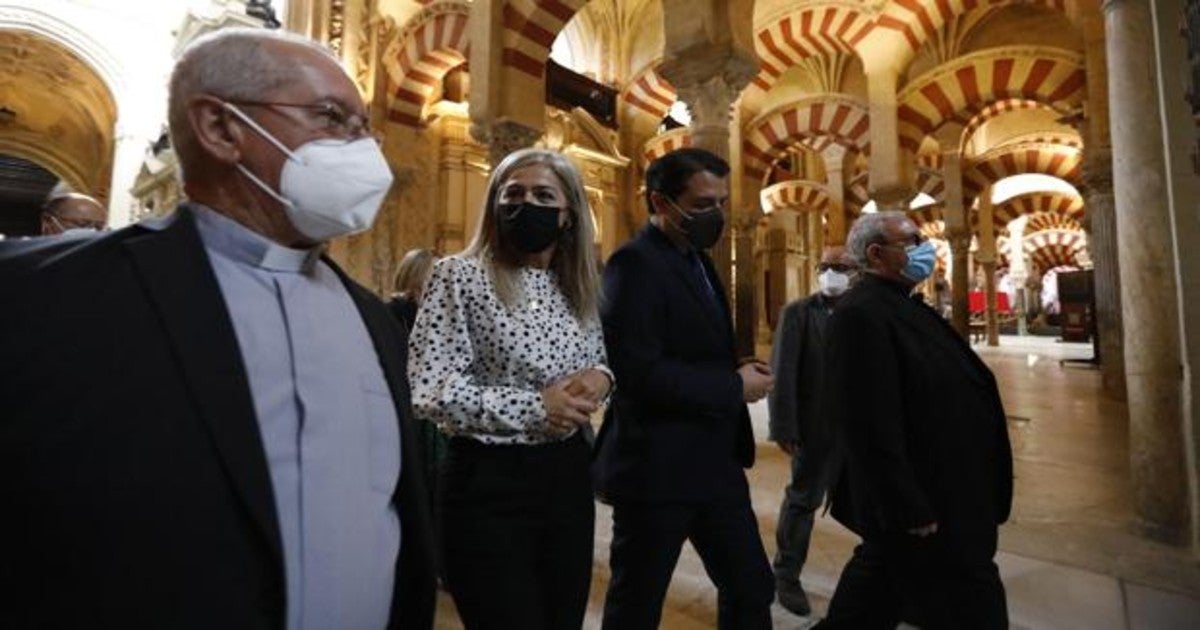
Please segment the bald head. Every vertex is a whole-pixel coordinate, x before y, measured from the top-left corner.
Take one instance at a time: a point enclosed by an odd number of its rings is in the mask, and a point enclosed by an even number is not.
[[[71,229],[103,229],[107,223],[107,209],[92,197],[77,193],[64,193],[48,200],[41,215],[41,231],[43,235],[55,235]]]
[[[848,252],[845,246],[841,245],[833,245],[824,247],[820,263],[827,266],[842,266],[852,268],[858,267],[854,259]]]

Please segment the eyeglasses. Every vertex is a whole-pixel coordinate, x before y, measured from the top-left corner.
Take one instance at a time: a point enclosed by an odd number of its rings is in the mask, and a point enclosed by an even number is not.
[[[247,100],[229,100],[236,105],[255,106],[273,108],[287,108],[303,110],[319,120],[324,132],[340,137],[359,138],[369,136],[379,142],[380,138],[373,133],[370,127],[369,120],[364,114],[350,113],[336,103],[326,102],[308,104]]]
[[[840,273],[848,273],[856,270],[855,266],[838,263],[828,263],[822,262],[817,265],[817,270],[820,272],[824,272],[830,270]]]
[[[61,231],[66,231],[72,229],[90,229],[99,231],[103,231],[106,227],[105,222],[101,221],[85,219],[76,219],[59,217],[48,212],[45,216]]]
[[[874,243],[883,246],[902,247],[915,246],[919,246],[927,240],[926,237],[919,232],[916,232],[911,235],[898,242],[892,241],[879,241]]]

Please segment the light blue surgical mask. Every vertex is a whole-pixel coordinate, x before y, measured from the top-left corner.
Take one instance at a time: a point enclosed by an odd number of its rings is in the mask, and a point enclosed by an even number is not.
[[[918,245],[910,245],[905,248],[907,262],[900,274],[914,283],[922,282],[930,276],[935,266],[936,258],[936,249],[932,242],[926,241]]]

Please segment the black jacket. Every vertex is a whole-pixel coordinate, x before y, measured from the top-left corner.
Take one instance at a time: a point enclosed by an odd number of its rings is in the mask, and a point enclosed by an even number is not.
[[[724,292],[706,254],[698,253],[717,298],[713,301],[688,258],[658,228],[648,225],[610,258],[605,267],[602,318],[609,363],[618,383],[598,436],[593,471],[597,491],[602,499],[612,501],[706,501],[745,490],[743,468],[754,464],[754,444],[748,411],[743,398],[728,307]]]
[[[1012,496],[1012,460],[1005,416],[993,374],[959,335],[927,305],[908,298],[902,286],[873,275],[865,275],[840,301],[829,322],[826,337],[826,381],[824,407],[845,459],[837,465],[832,490],[833,514],[839,521],[863,537],[898,532],[937,520],[940,532],[967,545],[990,537],[994,546],[995,526],[1008,518]]]
[[[0,627],[187,628],[284,628],[285,575],[272,486],[247,378],[231,319],[189,211],[184,207],[160,231],[137,225],[99,238],[45,263],[8,287],[15,299],[0,312],[0,487]],[[403,532],[393,603],[393,626],[428,629],[432,624],[434,589],[428,515],[418,450],[411,430],[403,335],[382,303],[343,275],[343,280],[369,331],[401,421],[402,471],[395,496]]]
[[[827,298],[818,293],[788,304],[781,312],[780,320],[774,335],[772,366],[776,381],[768,400],[770,440],[781,442],[800,442],[808,453],[822,441],[816,431],[823,425],[818,420],[821,411],[819,395],[823,388],[824,336],[831,304]]]

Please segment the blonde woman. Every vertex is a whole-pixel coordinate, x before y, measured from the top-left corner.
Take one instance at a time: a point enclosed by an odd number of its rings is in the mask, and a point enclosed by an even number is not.
[[[434,422],[450,439],[437,494],[446,583],[467,628],[578,629],[582,624],[591,577],[594,509],[590,479],[590,416],[612,389],[597,310],[599,287],[590,214],[579,173],[562,154],[529,148],[508,155],[490,177],[479,228],[468,250],[436,263],[410,341],[409,371],[416,415]]]
[[[394,283],[394,293],[387,305],[395,318],[404,324],[406,331],[411,331],[414,323],[425,285],[431,274],[433,266],[437,259],[432,250],[423,248],[408,251],[398,266]]]

